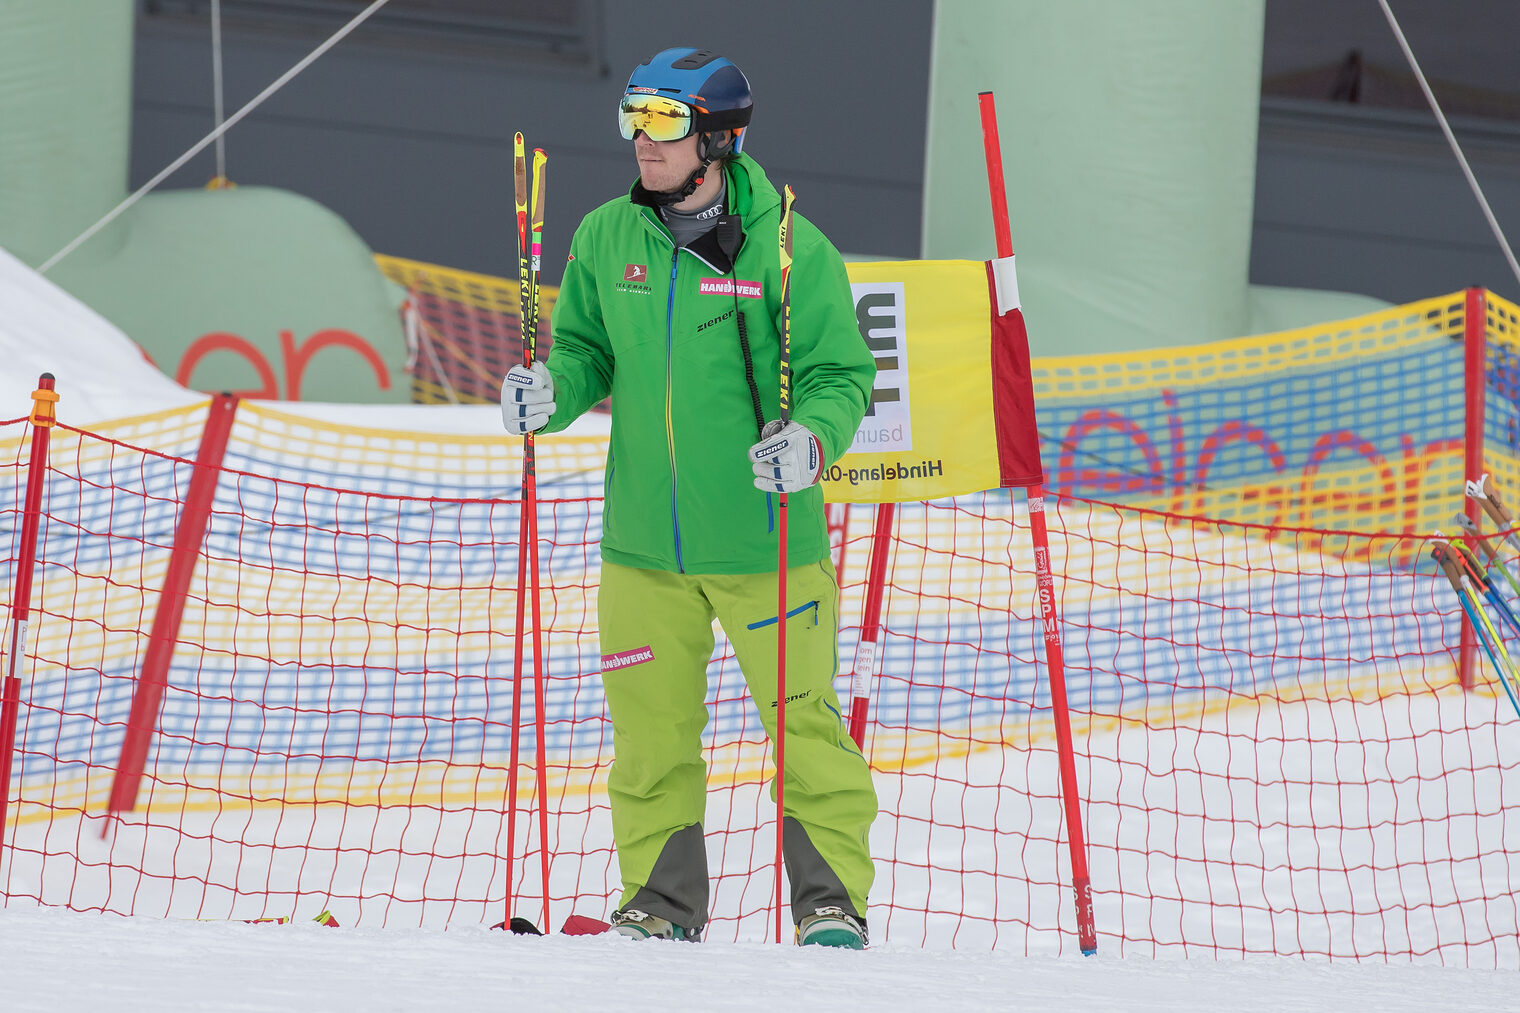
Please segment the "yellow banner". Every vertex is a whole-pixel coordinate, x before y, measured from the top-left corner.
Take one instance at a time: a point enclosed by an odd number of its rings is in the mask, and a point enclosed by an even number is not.
[[[854,293],[859,331],[876,357],[878,371],[869,409],[849,452],[823,473],[825,497],[832,502],[877,503],[928,500],[999,487],[1000,480],[991,373],[991,311],[987,265],[981,261],[856,262],[847,265]]]

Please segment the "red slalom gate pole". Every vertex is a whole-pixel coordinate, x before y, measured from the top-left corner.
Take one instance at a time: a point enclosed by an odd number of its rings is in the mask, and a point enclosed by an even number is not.
[[[881,503],[877,508],[870,559],[868,565],[867,586],[860,638],[857,646],[852,675],[852,700],[849,724],[849,735],[864,752],[864,736],[868,714],[871,683],[879,656],[879,633],[885,586],[887,563],[895,518],[895,503]]]
[[[1079,946],[1084,955],[1096,954],[1097,943],[1080,803],[1077,789],[1062,648],[1044,510],[1043,483],[1025,487],[1035,560],[1038,594],[1054,713],[1062,793],[1068,831]],[[1013,285],[1013,251],[993,93],[981,92],[979,102],[998,258]],[[1020,335],[1024,333],[1022,310],[1015,304],[1007,312]]]
[[[45,485],[51,429],[56,421],[54,407],[59,398],[54,389],[55,377],[50,373],[42,373],[33,396],[34,406],[30,419],[33,429],[24,502],[17,574],[10,621],[10,636],[5,643],[6,663],[3,691],[0,695],[0,854],[3,856],[20,699],[19,663],[25,650],[30,602],[40,526],[42,494]]]

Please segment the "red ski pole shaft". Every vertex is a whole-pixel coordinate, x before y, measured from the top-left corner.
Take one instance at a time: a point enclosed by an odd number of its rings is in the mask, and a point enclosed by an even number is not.
[[[548,845],[546,733],[546,660],[543,637],[538,529],[538,504],[536,492],[536,447],[533,433],[525,436],[525,467],[524,486],[525,508],[529,523],[528,544],[530,553],[530,593],[532,597],[533,652],[535,700],[536,787],[540,843],[540,868],[542,887],[542,920],[545,931],[549,928],[550,867]],[[541,149],[534,149],[531,226],[529,314],[525,335],[525,362],[531,368],[536,360],[536,341],[539,322],[539,275],[544,214],[547,155]]]
[[[530,436],[525,441],[523,488],[518,518],[519,538],[513,654],[512,711],[508,765],[507,810],[505,927],[510,928],[514,908],[513,875],[516,847],[516,823],[520,744],[527,581],[529,577],[527,552],[532,534],[532,523],[528,515],[532,469],[529,456]],[[527,167],[523,135],[519,131],[514,138],[514,175],[516,220],[518,235],[520,333],[526,356],[531,309]]]
[[[787,644],[788,496],[783,490],[778,497],[778,642],[776,708],[776,771],[775,942],[781,942],[783,904],[782,877],[784,846],[785,733]],[[781,305],[782,327],[779,377],[780,383],[780,428],[784,428],[791,418],[790,278],[792,262],[792,217],[795,194],[788,184],[785,188],[779,231],[781,278]]]

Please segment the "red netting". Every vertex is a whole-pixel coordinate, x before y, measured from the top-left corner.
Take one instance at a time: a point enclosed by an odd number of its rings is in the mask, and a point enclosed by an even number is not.
[[[539,441],[543,621],[548,643],[544,770],[536,769],[535,699],[514,700],[519,451],[510,440],[366,436],[244,405],[218,481],[165,680],[135,810],[106,815],[189,490],[202,413],[164,416],[149,439],[54,430],[27,647],[0,885],[7,900],[184,918],[308,917],[328,908],[344,926],[499,922],[511,879],[516,913],[543,921],[539,855],[547,846],[551,927],[573,912],[604,917],[616,898],[617,870],[602,787],[611,758],[594,623],[601,507],[598,441]],[[1462,611],[1426,561],[1423,537],[1328,532],[1201,519],[1068,497],[1047,504],[1100,948],[1106,952],[1421,959],[1475,966],[1520,966],[1515,892],[1517,717],[1485,672],[1471,692],[1457,684],[1452,656]],[[897,508],[867,746],[883,807],[871,840],[879,874],[869,915],[875,940],[1063,953],[1076,947],[1065,825],[1023,495],[996,492]],[[774,833],[766,742],[731,653],[721,642],[710,667],[708,847],[714,876],[713,938],[768,939]],[[0,510],[5,588],[14,584],[27,426],[0,428]],[[841,535],[845,659],[859,640],[871,512],[857,507]],[[508,866],[507,799],[515,715],[520,715],[515,833]],[[535,809],[541,772],[550,831],[541,841]]]

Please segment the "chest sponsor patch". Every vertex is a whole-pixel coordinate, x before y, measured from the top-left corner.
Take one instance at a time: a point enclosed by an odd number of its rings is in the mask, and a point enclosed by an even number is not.
[[[649,662],[654,660],[654,653],[651,645],[626,651],[602,655],[600,668],[603,673],[615,671]]]
[[[763,294],[761,283],[757,281],[737,280],[730,278],[701,278],[699,285],[700,294],[729,295],[735,295],[747,298],[761,298]]]
[[[649,283],[648,268],[645,264],[631,264],[626,264],[623,277],[614,287],[615,291],[625,294],[652,295],[654,290]]]

